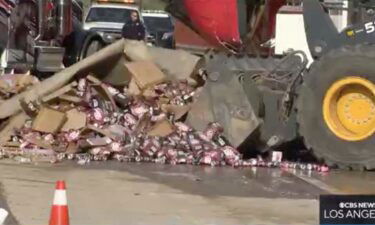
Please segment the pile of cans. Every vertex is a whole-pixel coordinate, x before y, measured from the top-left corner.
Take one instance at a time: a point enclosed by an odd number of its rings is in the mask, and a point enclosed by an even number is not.
[[[128,87],[116,88],[107,84],[103,84],[115,104],[109,99],[105,98],[97,92],[97,85],[84,78],[79,80],[74,90],[75,94],[83,100],[78,104],[71,103],[70,108],[74,107],[81,112],[85,113],[87,117],[87,125],[114,134],[107,136],[98,131],[85,129],[62,131],[53,134],[38,132],[32,129],[32,120],[28,122],[12,136],[11,142],[20,144],[20,152],[26,154],[42,147],[28,140],[40,140],[46,146],[54,146],[50,149],[44,149],[49,153],[54,152],[56,157],[53,162],[65,159],[77,159],[80,163],[92,161],[103,161],[111,159],[122,161],[149,162],[177,164],[212,165],[210,166],[224,165],[239,166],[241,161],[241,154],[234,148],[230,144],[223,135],[224,130],[221,125],[215,122],[208,124],[206,129],[202,131],[197,131],[174,117],[173,113],[167,112],[162,109],[162,104],[178,106],[185,106],[193,101],[195,90],[186,80],[176,81],[171,81],[156,85],[150,89],[148,96],[136,95],[130,95]],[[168,121],[172,129],[171,133],[165,136],[151,136],[147,133],[152,127],[161,121]],[[52,105],[48,106],[58,110],[67,105]],[[75,151],[69,153],[69,146],[76,146]],[[9,153],[3,148],[2,152],[5,157]],[[93,144],[88,144],[92,140]]]
[[[270,160],[268,161],[263,159],[259,157],[260,158],[255,158],[244,160],[242,160],[241,166],[244,167],[258,167],[275,168],[286,169],[286,170],[290,169],[295,170],[311,171],[324,172],[322,173],[329,172],[330,168],[326,165],[322,164],[310,163],[297,162],[281,161],[274,161]]]
[[[260,158],[243,160],[241,154],[225,139],[223,126],[216,122],[209,123],[204,130],[198,131],[183,122],[180,118],[176,119],[173,113],[163,110],[163,105],[185,106],[192,103],[196,89],[189,85],[187,81],[171,81],[156,85],[148,90],[147,95],[131,95],[128,87],[115,87],[102,83],[101,85],[110,96],[103,96],[97,89],[98,84],[94,84],[89,80],[85,78],[79,80],[77,85],[73,91],[81,100],[80,104],[70,102],[70,108],[75,107],[78,111],[86,113],[87,127],[77,130],[61,131],[53,134],[38,132],[32,129],[32,120],[26,122],[23,128],[19,129],[10,141],[14,143],[19,143],[19,149],[16,154],[6,149],[1,149],[1,157],[13,157],[17,155],[43,155],[51,162],[58,162],[64,160],[76,160],[80,164],[85,164],[91,161],[100,161],[115,160],[123,162],[149,162],[165,164],[183,164],[217,166],[248,167],[267,167],[288,168],[305,170],[328,171],[328,167],[311,164],[293,163],[277,161],[266,161]],[[168,135],[158,136],[151,136],[148,132],[153,126],[162,121],[166,121],[171,125],[172,131]],[[52,104],[48,106],[58,110],[67,105]],[[44,145],[37,144],[28,140],[40,140]],[[87,129],[88,125],[97,129]]]

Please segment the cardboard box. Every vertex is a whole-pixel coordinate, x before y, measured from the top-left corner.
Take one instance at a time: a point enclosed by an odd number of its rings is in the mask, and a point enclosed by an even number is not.
[[[134,78],[130,81],[128,91],[128,94],[133,96],[137,96],[141,94],[141,90],[140,89],[136,83]]]
[[[85,113],[81,112],[74,108],[75,109],[72,109],[67,112],[66,113],[67,119],[61,129],[62,131],[77,130],[85,127],[86,126],[87,118]]]
[[[164,120],[154,125],[148,133],[148,135],[152,136],[156,136],[165,137],[169,135],[174,131],[173,127],[169,121],[168,120]]]
[[[148,87],[155,85],[162,82],[166,80],[166,76],[165,75],[154,63],[147,61],[140,61],[136,62],[126,63],[125,65],[127,69],[128,74],[130,74],[140,89],[143,90]]]
[[[50,133],[55,133],[60,130],[60,129],[66,121],[67,117],[65,113],[60,111],[45,107],[43,107],[39,112],[37,116],[33,122],[33,124],[32,128],[37,131],[41,132]]]
[[[184,116],[184,115],[188,113],[191,108],[191,105],[186,105],[182,106],[166,104],[164,105],[162,105],[162,110],[165,112],[174,114],[175,121],[176,120],[177,120]]]
[[[143,91],[142,95],[147,99],[152,99],[158,97],[158,96],[154,90],[154,89],[150,87],[151,88],[147,88]]]
[[[48,149],[53,149],[53,146],[51,144],[44,140],[35,138],[26,138],[26,140],[32,144],[33,144],[41,148]]]

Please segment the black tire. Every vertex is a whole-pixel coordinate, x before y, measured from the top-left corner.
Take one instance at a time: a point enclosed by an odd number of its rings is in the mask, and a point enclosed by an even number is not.
[[[337,166],[341,168],[359,170],[375,168],[375,134],[364,140],[360,141],[348,141],[338,138],[329,128],[325,122],[323,116],[323,100],[326,93],[329,88],[334,82],[349,76],[357,76],[365,78],[375,83],[375,46],[365,45],[360,46],[346,46],[328,53],[313,64],[308,74],[304,76],[304,81],[299,90],[299,96],[297,104],[297,118],[299,125],[299,131],[304,140],[306,147],[313,150],[314,154],[320,159],[324,160],[329,166]]]
[[[86,47],[84,58],[85,58],[95,53],[100,50],[104,47],[104,43],[101,41],[97,39],[93,39],[92,42],[91,40],[89,45],[88,43],[87,49]]]

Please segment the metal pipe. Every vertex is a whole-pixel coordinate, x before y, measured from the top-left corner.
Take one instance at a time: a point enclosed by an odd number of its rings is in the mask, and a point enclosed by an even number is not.
[[[35,41],[38,41],[43,40],[43,39],[45,35],[46,23],[46,10],[47,0],[39,0],[37,1],[38,17],[38,35],[35,39]]]
[[[57,15],[58,33],[57,35],[61,37],[65,37],[67,35],[72,32],[73,28],[72,29],[73,24],[72,17],[72,0],[57,0]]]

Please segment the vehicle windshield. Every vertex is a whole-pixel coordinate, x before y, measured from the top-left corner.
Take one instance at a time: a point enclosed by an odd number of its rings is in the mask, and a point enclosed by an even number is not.
[[[105,22],[120,23],[124,23],[130,20],[130,14],[135,10],[123,8],[105,8],[100,7],[96,8],[91,8],[86,20],[86,22]]]
[[[173,29],[173,25],[171,19],[168,17],[159,17],[147,16],[143,16],[144,22],[148,30],[152,31],[161,30],[165,30],[172,31]]]

